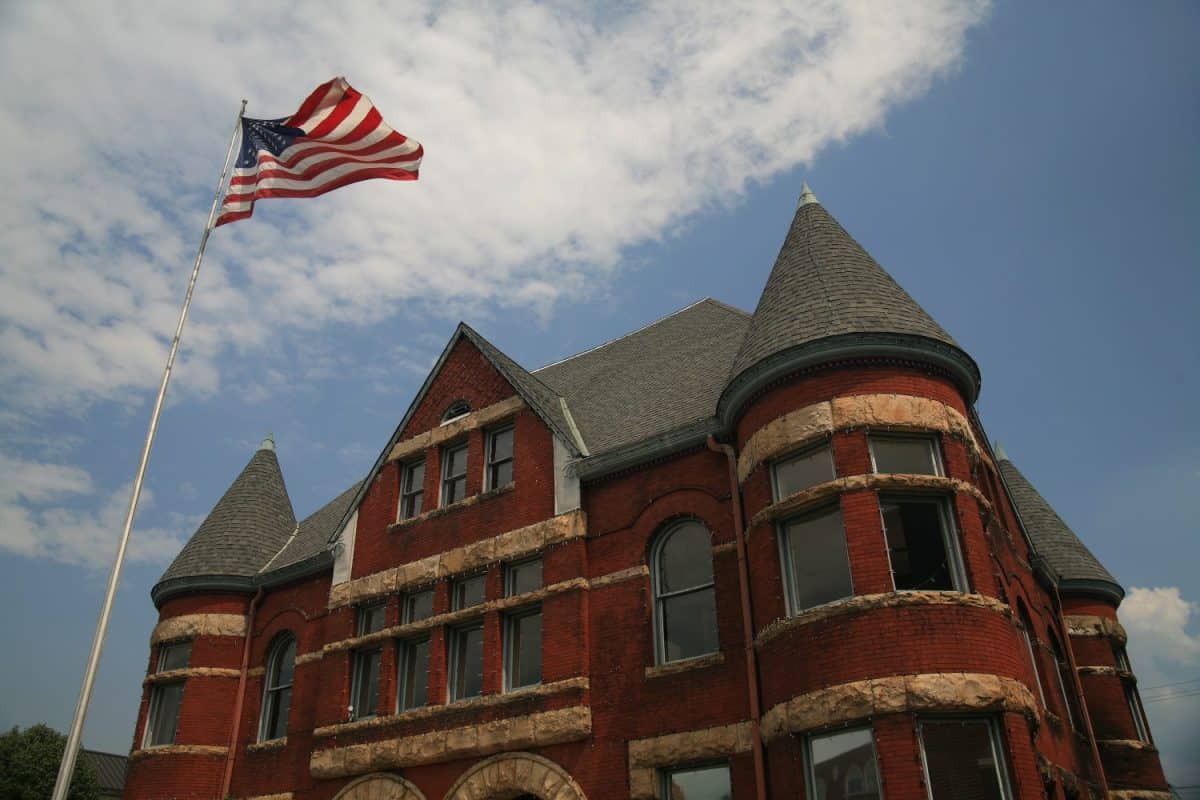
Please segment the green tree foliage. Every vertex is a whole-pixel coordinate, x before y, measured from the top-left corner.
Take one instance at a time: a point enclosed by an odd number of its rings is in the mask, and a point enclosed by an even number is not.
[[[51,797],[67,738],[46,725],[39,724],[21,730],[17,727],[0,736],[0,800],[46,800]],[[82,757],[77,759],[71,788],[68,794],[69,800],[97,800],[100,796],[98,780],[93,768]]]

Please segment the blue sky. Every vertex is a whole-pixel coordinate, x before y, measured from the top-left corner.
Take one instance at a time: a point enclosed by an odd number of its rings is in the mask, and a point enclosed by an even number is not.
[[[526,366],[535,367],[627,332],[706,295],[752,310],[793,213],[801,180],[982,365],[981,417],[993,436],[1131,592],[1122,611],[1143,688],[1200,678],[1200,439],[1196,414],[1200,328],[1200,55],[1194,46],[1200,15],[1195,4],[907,4],[899,11],[828,2],[791,17],[772,10],[629,5],[613,20],[516,3],[483,16],[461,7],[386,9],[362,4],[337,21],[304,4],[248,34],[218,5],[150,17],[126,8],[7,6],[0,32],[0,65],[41,80],[4,86],[0,131],[11,150],[0,171],[10,190],[0,202],[0,532],[0,636],[12,644],[0,670],[0,724],[68,723],[149,410],[229,126],[243,95],[253,116],[284,116],[318,83],[340,72],[428,150],[421,182],[360,184],[311,202],[266,201],[251,220],[214,233],[153,463],[84,741],[91,748],[128,750],[155,612],[147,594],[163,568],[268,432],[273,432],[297,515],[307,514],[366,472],[460,317]],[[1200,695],[1147,705],[1173,781],[1200,784]]]

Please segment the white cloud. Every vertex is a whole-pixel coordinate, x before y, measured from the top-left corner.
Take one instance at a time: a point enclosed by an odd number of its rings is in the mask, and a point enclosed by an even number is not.
[[[130,484],[106,495],[96,492],[90,474],[76,467],[44,463],[12,457],[0,452],[0,548],[21,556],[45,559],[103,569],[112,563],[129,500]],[[136,524],[127,555],[131,561],[164,562],[174,556],[182,545],[181,533],[194,525],[193,520],[173,514],[171,529]],[[153,507],[153,493],[143,490],[140,507],[143,513]]]
[[[1153,652],[1155,658],[1180,663],[1200,662],[1200,635],[1188,634],[1187,629],[1194,615],[1200,620],[1200,606],[1184,599],[1178,587],[1162,587],[1150,588],[1132,587],[1121,606],[1120,615],[1123,623],[1137,639],[1150,645],[1147,649]]]
[[[414,185],[372,181],[308,203],[266,201],[252,221],[217,230],[210,245],[178,375],[190,392],[213,392],[220,386],[222,353],[258,354],[276,349],[281,332],[312,334],[329,325],[379,321],[405,308],[442,315],[478,315],[499,307],[546,316],[560,299],[603,290],[624,248],[668,234],[703,208],[736,202],[747,185],[811,160],[823,147],[879,126],[890,108],[920,94],[961,60],[966,31],[984,16],[984,0],[889,3],[826,0],[792,10],[774,3],[634,5],[598,19],[582,4],[398,4],[305,2],[256,11],[250,25],[240,4],[230,1],[165,7],[100,2],[8,4],[0,31],[0,69],[37,78],[6,83],[0,117],[6,152],[0,169],[0,374],[10,405],[82,409],[99,400],[137,399],[156,383],[226,135],[241,95],[251,99],[249,115],[284,116],[317,84],[339,72],[372,97],[394,127],[421,140],[428,150],[421,181]]]

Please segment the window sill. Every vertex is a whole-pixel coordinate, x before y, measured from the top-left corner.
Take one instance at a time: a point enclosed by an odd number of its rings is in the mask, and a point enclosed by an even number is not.
[[[280,750],[285,748],[287,744],[287,736],[280,738],[254,743],[247,746],[247,752],[252,753],[267,752]]]
[[[515,483],[511,483],[505,486],[467,497],[454,503],[425,511],[418,515],[395,522],[388,526],[388,533],[399,531],[403,529],[463,508],[469,507],[506,494],[515,490]]]
[[[719,652],[645,668],[644,674],[646,679],[653,679],[706,668],[724,663],[724,653]]]

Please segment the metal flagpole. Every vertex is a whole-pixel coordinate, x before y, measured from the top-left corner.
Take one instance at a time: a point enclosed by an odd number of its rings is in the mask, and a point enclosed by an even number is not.
[[[152,414],[142,452],[121,537],[112,569],[62,760],[51,800],[66,800],[80,744],[81,735],[94,685],[95,678],[132,528],[136,514],[148,462],[155,439],[161,412],[208,238],[212,230],[246,105],[244,99],[235,124],[204,232],[198,250]]]

